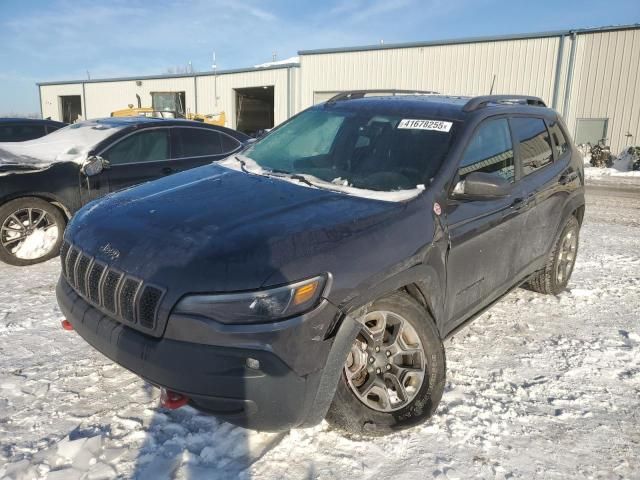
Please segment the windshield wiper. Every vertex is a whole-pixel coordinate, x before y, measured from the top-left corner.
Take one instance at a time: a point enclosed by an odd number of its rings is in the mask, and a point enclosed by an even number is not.
[[[315,185],[302,175],[296,174],[282,170],[276,169],[270,169],[267,174],[277,174],[272,176],[281,177],[285,177],[293,179],[299,181],[308,185],[309,186],[317,188],[317,185]]]
[[[236,155],[234,155],[234,158],[240,163],[241,169],[244,173],[250,173],[246,168],[246,162],[240,158]]]

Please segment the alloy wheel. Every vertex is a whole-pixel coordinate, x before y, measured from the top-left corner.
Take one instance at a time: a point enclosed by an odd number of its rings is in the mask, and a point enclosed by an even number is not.
[[[577,248],[577,233],[573,228],[566,232],[566,233],[561,242],[556,263],[555,270],[556,281],[558,284],[562,284],[567,281],[571,274],[575,263]]]
[[[17,258],[24,259],[39,258],[49,253],[56,243],[58,235],[57,225],[55,219],[43,209],[29,207],[20,209],[7,216],[0,228],[0,242],[3,248]]]
[[[416,331],[408,321],[396,313],[387,311],[374,311],[365,314],[361,330],[352,347],[345,364],[344,371],[349,388],[361,402],[371,409],[382,412],[393,412],[401,409],[411,403],[420,390],[424,381],[426,368],[424,348]]]

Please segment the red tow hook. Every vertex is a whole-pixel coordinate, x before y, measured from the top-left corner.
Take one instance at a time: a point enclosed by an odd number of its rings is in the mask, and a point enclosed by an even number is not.
[[[61,325],[63,329],[69,331],[73,331],[74,329],[73,325],[66,319],[64,319],[61,321]]]
[[[161,388],[160,405],[165,408],[173,410],[181,407],[185,405],[189,402],[189,398],[179,393],[163,388]]]

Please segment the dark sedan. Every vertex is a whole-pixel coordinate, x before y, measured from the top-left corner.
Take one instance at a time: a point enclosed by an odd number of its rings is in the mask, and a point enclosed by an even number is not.
[[[242,148],[250,138],[232,129],[190,121],[135,117],[131,118],[110,118],[78,122],[39,139],[17,143],[0,143],[0,260],[13,265],[23,266],[41,262],[57,255],[67,220],[83,205],[108,193],[222,159]]]
[[[47,119],[9,118],[0,118],[0,142],[19,142],[36,139],[46,135],[66,126],[67,124]]]

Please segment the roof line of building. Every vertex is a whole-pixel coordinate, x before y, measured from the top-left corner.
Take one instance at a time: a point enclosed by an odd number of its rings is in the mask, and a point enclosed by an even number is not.
[[[623,25],[575,29],[528,33],[488,36],[470,37],[442,40],[410,42],[387,44],[380,44],[360,46],[304,50],[298,51],[298,56],[334,53],[341,53],[391,49],[409,48],[463,44],[485,42],[492,42],[541,38],[556,37],[573,34],[605,32],[612,31],[635,29],[640,28],[640,23]]]
[[[258,72],[268,70],[285,69],[299,67],[299,63],[284,64],[264,67],[255,67],[221,70],[214,73],[213,71],[202,72],[171,74],[165,74],[151,75],[132,77],[123,77],[77,80],[67,80],[44,82],[39,82],[35,84],[38,86],[45,86],[71,84],[98,83],[125,81],[149,80],[160,79],[183,78],[190,78],[206,76],[216,76],[229,74],[253,72]]]

